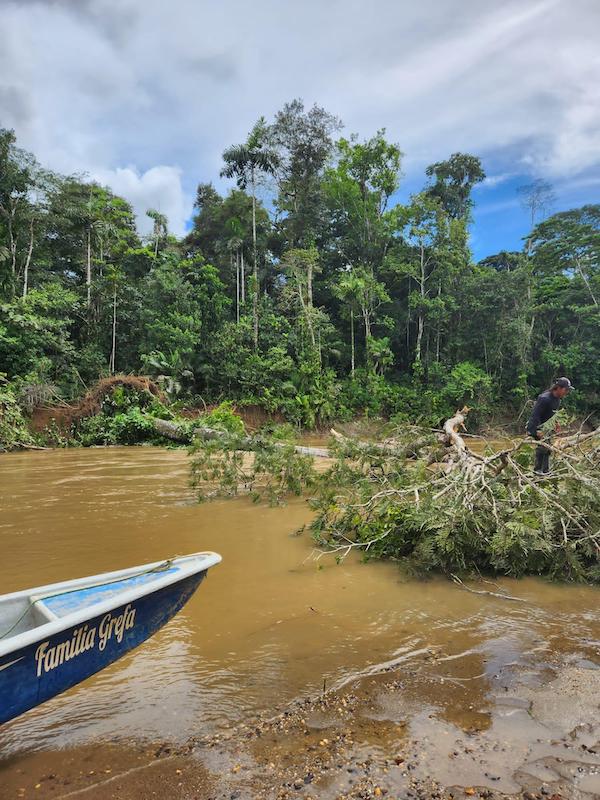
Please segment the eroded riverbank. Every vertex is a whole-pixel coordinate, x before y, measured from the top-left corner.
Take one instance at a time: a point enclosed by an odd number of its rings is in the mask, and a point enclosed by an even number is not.
[[[314,797],[429,796],[455,785],[480,793],[545,792],[583,798],[600,792],[595,745],[597,741],[600,617],[597,588],[552,585],[539,581],[501,582],[509,592],[525,598],[521,604],[468,593],[442,580],[402,582],[394,565],[312,560],[310,539],[289,535],[310,518],[302,501],[273,509],[252,505],[247,499],[196,506],[188,491],[186,455],[182,452],[140,448],[12,454],[0,460],[2,565],[2,592],[206,548],[222,552],[224,560],[180,615],[149,643],[89,681],[0,730],[0,797],[95,797]],[[534,771],[533,784],[521,777]]]

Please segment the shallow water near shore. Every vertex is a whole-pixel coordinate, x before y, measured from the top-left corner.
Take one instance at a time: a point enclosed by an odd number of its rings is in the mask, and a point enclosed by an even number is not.
[[[9,454],[0,457],[0,589],[2,593],[203,550],[216,550],[224,557],[180,614],[152,639],[98,675],[0,729],[0,775],[36,752],[120,742],[169,742],[180,746],[192,736],[213,734],[269,709],[280,710],[290,701],[392,670],[396,676],[425,664],[427,679],[409,683],[403,700],[419,715],[427,707],[443,723],[462,730],[490,728],[497,707],[498,679],[512,669],[531,670],[533,685],[545,668],[560,662],[590,670],[597,664],[600,644],[600,591],[591,587],[559,585],[532,579],[499,582],[502,589],[525,600],[512,602],[464,591],[442,578],[407,582],[394,564],[361,563],[357,556],[339,565],[328,555],[316,561],[309,533],[294,535],[312,517],[307,504],[298,498],[278,509],[254,504],[247,498],[197,505],[188,484],[188,459],[184,451],[153,448],[102,448]],[[495,586],[480,583],[475,589],[497,591]]]

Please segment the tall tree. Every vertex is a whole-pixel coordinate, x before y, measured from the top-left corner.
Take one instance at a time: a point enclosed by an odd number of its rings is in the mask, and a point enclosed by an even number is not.
[[[337,144],[338,158],[336,166],[327,170],[324,185],[331,216],[330,226],[335,246],[341,255],[342,263],[362,264],[372,269],[380,267],[397,230],[397,218],[394,210],[389,208],[390,199],[399,187],[402,152],[398,146],[385,140],[385,130],[379,130],[376,135],[363,142],[359,142],[356,137],[340,140]]]
[[[3,238],[6,242],[0,254],[0,284],[10,298],[17,293],[17,283],[22,280],[21,296],[26,297],[29,287],[29,275],[38,229],[42,220],[46,213],[46,200],[55,179],[53,174],[41,168],[33,155],[17,147],[14,132],[0,128],[0,242]],[[3,263],[8,265],[8,269],[5,273],[1,269]]]
[[[165,242],[168,236],[168,221],[166,216],[155,209],[147,209],[146,214],[153,222],[153,228],[151,236],[151,240],[153,244],[154,256],[157,257],[159,252],[159,246]]]
[[[223,229],[223,215],[222,211],[223,199],[211,183],[200,183],[197,187],[194,208],[195,212],[192,222],[192,227],[184,241],[184,248],[191,254],[201,254],[211,263],[217,263],[219,242],[222,237]]]
[[[294,293],[298,300],[302,315],[309,337],[313,354],[318,352],[315,327],[316,317],[313,299],[313,283],[315,274],[319,269],[319,254],[315,247],[308,249],[292,249],[285,254],[281,263],[294,288]]]
[[[408,277],[416,289],[409,289],[408,300],[410,309],[416,314],[416,333],[414,349],[414,366],[417,371],[421,370],[423,359],[423,348],[426,323],[432,324],[437,321],[436,342],[436,359],[439,359],[440,345],[440,322],[450,297],[445,297],[444,290],[448,285],[453,256],[452,226],[461,224],[452,220],[439,199],[425,192],[413,197],[411,203],[399,210],[404,240],[408,246],[398,264],[399,271]]]
[[[94,183],[86,183],[74,177],[69,177],[61,182],[49,201],[49,215],[48,246],[52,242],[53,270],[61,273],[71,284],[81,280],[84,284],[89,321],[93,317],[92,296],[93,283],[97,275],[101,275],[107,263],[111,263],[122,256],[126,250],[139,244],[135,226],[135,218],[130,204],[107,189]]]
[[[269,131],[269,137],[279,157],[276,173],[278,188],[276,207],[283,216],[281,227],[284,232],[285,245],[288,249],[308,247],[321,238],[325,224],[325,210],[322,183],[324,169],[333,151],[333,134],[342,127],[341,120],[315,104],[308,112],[300,99],[295,99],[278,112]]]
[[[449,159],[432,164],[426,168],[426,175],[432,179],[425,192],[430,196],[439,200],[446,211],[453,219],[468,218],[472,205],[471,193],[474,186],[486,178],[480,158],[469,154],[455,153]]]
[[[258,311],[259,280],[258,269],[256,207],[256,194],[258,182],[261,176],[274,174],[278,161],[277,153],[268,143],[268,130],[265,120],[261,117],[251,131],[245,143],[232,146],[224,151],[223,156],[225,165],[220,175],[230,178],[235,178],[239,187],[244,190],[249,187],[252,199],[252,233],[253,255],[253,334],[254,348],[258,351],[258,334],[259,330]]]
[[[556,198],[551,184],[541,178],[537,178],[527,184],[519,186],[517,190],[522,207],[528,212],[530,229],[532,232],[539,217],[543,217],[547,215],[555,202]],[[526,249],[528,257],[531,253],[532,247],[532,239],[530,235],[526,241]]]
[[[374,368],[374,349],[373,344],[374,340],[373,331],[377,310],[383,303],[389,302],[390,298],[383,283],[376,279],[369,268],[361,266],[351,269],[341,276],[335,288],[336,295],[349,305],[351,310],[357,307],[361,316],[364,328],[365,348],[365,359],[368,370]],[[354,358],[354,330],[352,326],[352,349]]]
[[[117,268],[110,266],[107,271],[107,279],[112,288],[112,310],[111,333],[111,344],[109,362],[109,371],[111,375],[115,374],[116,368],[117,332],[117,311],[118,289],[120,283],[123,277],[121,271]]]
[[[240,305],[243,305],[245,301],[245,274],[243,249],[244,243],[242,222],[237,218],[233,217],[228,221],[227,226],[229,235],[226,241],[226,247],[229,254],[231,268],[235,267],[236,297],[236,322],[240,322]]]
[[[600,203],[556,214],[538,225],[531,234],[534,264],[534,268],[537,272],[545,274],[559,273],[578,277],[582,282],[593,303],[597,308],[600,294]]]
[[[231,297],[236,303],[236,317],[243,312],[246,299],[246,264],[252,264],[252,198],[242,190],[234,188],[223,199],[210,184],[199,184],[197,192],[196,209],[191,230],[183,242],[184,251],[189,255],[202,255],[206,261],[218,268],[221,278],[228,288]],[[257,201],[255,212],[256,222],[257,250],[264,253],[269,248],[271,228],[268,213],[261,203]]]

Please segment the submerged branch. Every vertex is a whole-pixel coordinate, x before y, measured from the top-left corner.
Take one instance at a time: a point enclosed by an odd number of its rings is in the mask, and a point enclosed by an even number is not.
[[[456,575],[451,573],[451,577],[454,583],[461,587],[463,589],[471,593],[479,595],[484,595],[511,601],[528,602],[523,598],[507,594],[500,592],[495,592],[487,590],[476,590],[469,587]]]

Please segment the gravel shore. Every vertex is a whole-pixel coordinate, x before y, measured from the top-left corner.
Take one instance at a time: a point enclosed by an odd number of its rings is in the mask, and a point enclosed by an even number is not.
[[[474,797],[486,800],[589,800],[600,797],[600,670],[592,662],[572,662],[536,670],[510,665],[494,678],[485,697],[470,690],[467,680],[441,674],[441,665],[431,653],[419,665],[359,678],[314,697],[302,697],[272,717],[266,714],[208,737],[195,737],[179,748],[164,742],[138,747],[117,743],[57,752],[36,753],[4,763],[0,769],[0,799],[22,797],[98,800],[143,800],[154,797],[172,800],[361,800],[368,798],[431,800]],[[431,681],[431,703],[422,705],[422,681]]]

